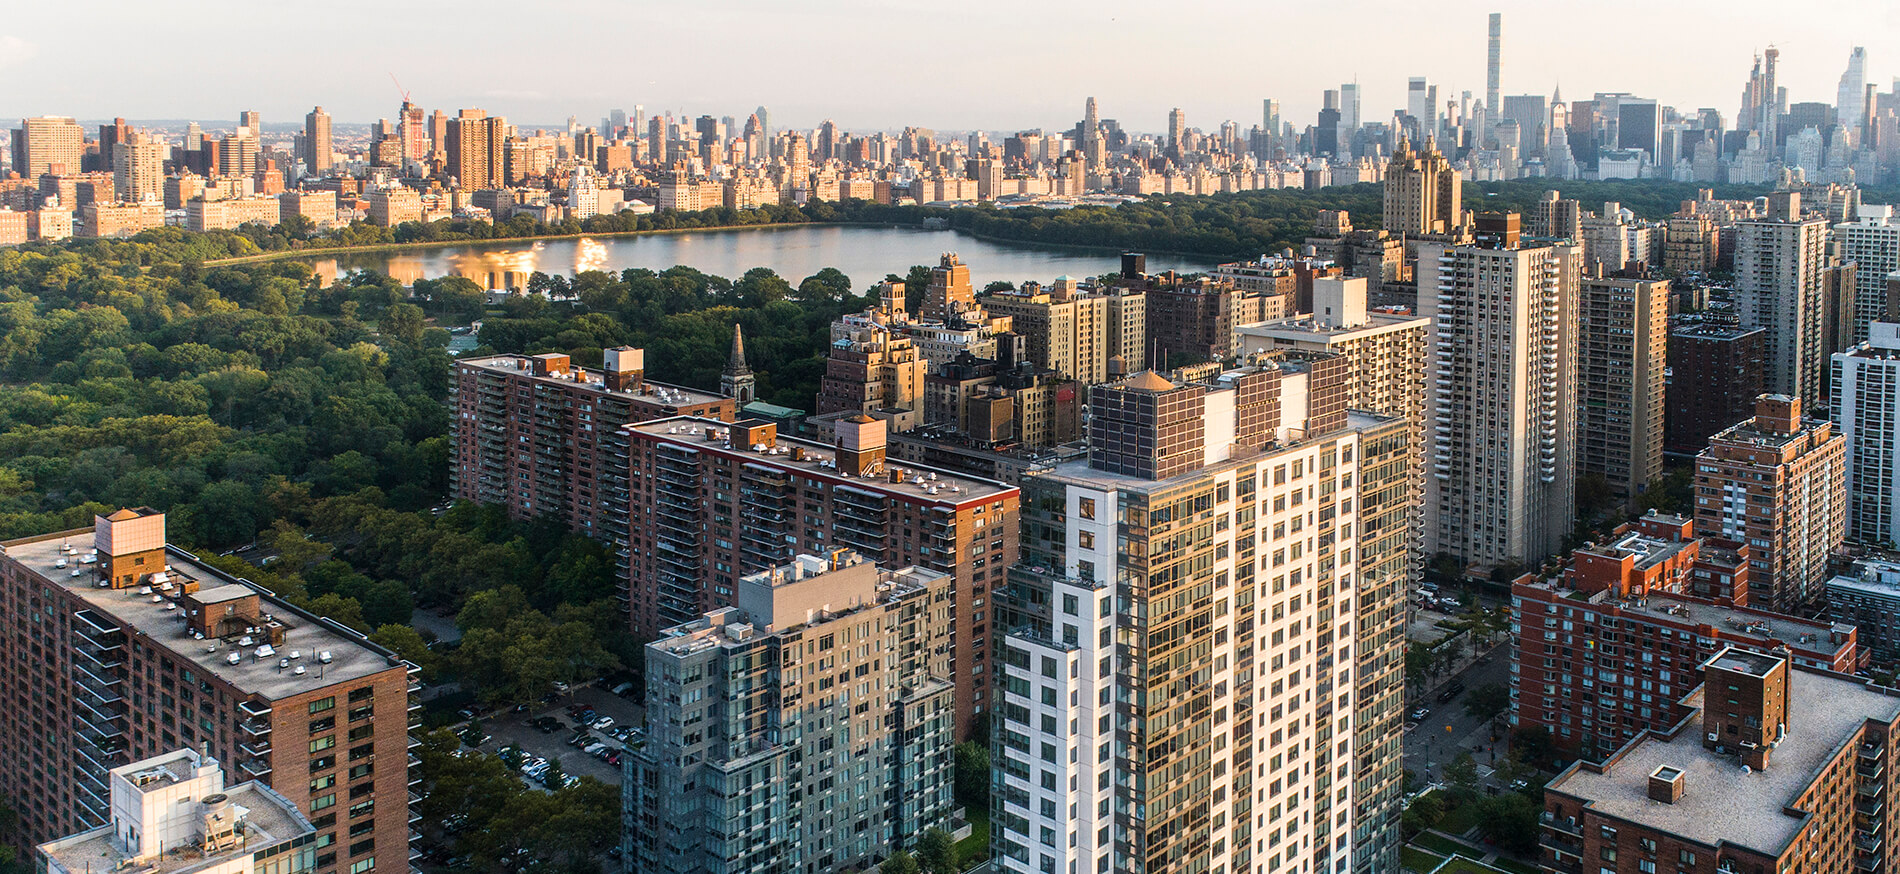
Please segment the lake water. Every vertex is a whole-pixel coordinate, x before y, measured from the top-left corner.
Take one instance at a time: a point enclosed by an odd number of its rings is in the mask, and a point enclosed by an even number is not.
[[[853,289],[860,292],[888,274],[904,275],[912,265],[936,265],[942,253],[955,252],[970,269],[974,286],[980,289],[989,282],[1034,280],[1045,283],[1065,274],[1080,278],[1118,271],[1118,253],[988,242],[950,230],[823,225],[790,226],[539,241],[502,241],[460,246],[349,254],[317,259],[316,271],[327,278],[361,268],[385,272],[406,284],[418,279],[460,274],[490,289],[524,287],[531,272],[572,275],[583,270],[665,269],[681,264],[735,281],[752,267],[769,267],[793,285],[826,267],[835,267],[851,278]],[[1215,260],[1149,255],[1147,272],[1208,270]]]

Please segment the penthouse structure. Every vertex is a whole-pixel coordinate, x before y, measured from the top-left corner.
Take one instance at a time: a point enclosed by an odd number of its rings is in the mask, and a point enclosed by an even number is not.
[[[1089,458],[1030,472],[1023,478],[1025,551],[999,607],[1000,689],[993,731],[992,857],[999,871],[1388,871],[1397,867],[1402,629],[1414,494],[1407,422],[1346,409],[1339,359],[1290,359],[1211,373],[1204,383],[1148,371],[1092,388]]]
[[[1687,872],[1813,871],[1834,874],[1893,870],[1893,851],[1886,842],[1896,823],[1890,767],[1896,763],[1895,724],[1900,717],[1900,696],[1853,677],[1793,664],[1786,655],[1730,646],[1697,664],[1701,683],[1680,701],[1685,715],[1670,725],[1643,733],[1602,762],[1580,760],[1545,786],[1540,859],[1545,871],[1577,873],[1602,869]]]
[[[1747,543],[1751,548],[1751,604],[1788,613],[1819,598],[1829,555],[1843,542],[1848,510],[1845,439],[1829,422],[1803,419],[1801,400],[1781,395],[1762,395],[1754,418],[1720,432],[1695,459],[1695,518],[1698,533]]]
[[[734,416],[734,401],[721,395],[645,380],[643,349],[621,347],[605,350],[602,369],[576,367],[565,354],[503,355],[456,361],[456,378],[450,392],[452,461],[451,493],[454,497],[505,506],[514,519],[557,514],[580,532],[616,541],[624,537],[625,449],[618,428],[633,421],[685,415],[730,421]]]
[[[833,439],[828,444],[779,435],[776,425],[757,419],[731,423],[685,416],[641,422],[622,428],[628,447],[629,586],[632,625],[636,634],[653,635],[735,602],[741,577],[789,562],[797,554],[847,548],[884,567],[918,566],[950,575],[954,581],[952,654],[960,736],[989,704],[989,601],[1016,557],[1019,489],[1002,483],[886,460],[886,424],[862,415],[836,419]]]
[[[253,780],[230,786],[218,761],[190,750],[181,750],[111,769],[108,775],[111,815],[108,824],[37,846],[38,870],[47,874],[83,874],[131,869],[162,874],[307,874],[315,869],[317,831],[301,809],[263,783]]]
[[[631,755],[623,788],[626,849],[636,871],[728,874],[868,868],[897,849],[912,848],[926,830],[947,825],[953,807],[955,708],[951,683],[954,591],[951,576],[917,567],[883,571],[853,551],[839,549],[821,556],[807,555],[740,579],[737,603],[670,629],[646,648],[648,741]]]
[[[412,714],[420,707],[414,666],[341,625],[303,612],[244,580],[229,577],[166,542],[164,514],[142,507],[96,518],[94,527],[7,541],[0,570],[0,748],[33,752],[0,762],[0,794],[34,803],[19,806],[19,835],[33,842],[109,826],[114,811],[113,769],[180,749],[198,749],[233,768],[234,775],[265,784],[311,818],[315,874],[409,864]]]
[[[1751,552],[1747,543],[1694,536],[1690,519],[1653,514],[1620,526],[1609,540],[1578,548],[1559,575],[1524,574],[1512,586],[1514,651],[1512,679],[1517,727],[1545,727],[1558,748],[1596,761],[1645,732],[1667,728],[1682,718],[1678,702],[1699,681],[1698,665],[1728,643],[1764,649],[1783,647],[1799,662],[1845,673],[1858,669],[1863,657],[1854,626],[1806,619],[1747,607]]]
[[[1755,400],[1765,391],[1764,374],[1765,329],[1706,321],[1684,321],[1674,326],[1669,335],[1664,448],[1671,453],[1690,456],[1701,451],[1715,434],[1752,417]]]

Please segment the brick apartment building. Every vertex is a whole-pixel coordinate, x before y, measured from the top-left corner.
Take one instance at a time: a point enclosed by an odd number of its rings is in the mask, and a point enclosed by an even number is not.
[[[234,780],[261,780],[305,813],[316,828],[316,874],[407,869],[410,854],[411,716],[419,707],[414,667],[343,626],[303,612],[250,583],[218,572],[165,541],[165,515],[144,507],[97,517],[94,526],[0,543],[0,747],[13,752],[0,767],[0,793],[16,800],[20,838],[37,843],[107,824],[110,769],[180,749],[203,750],[230,769]]]
[[[780,436],[775,425],[757,419],[732,423],[684,416],[638,423],[622,429],[628,446],[629,598],[634,633],[648,637],[734,603],[738,579],[789,562],[796,555],[848,547],[883,568],[921,567],[953,575],[955,624],[951,640],[960,734],[965,737],[989,700],[989,599],[1006,584],[1006,571],[1017,560],[1019,488],[994,481],[886,460],[886,423],[861,415],[838,419],[832,444]]]
[[[1546,580],[1529,573],[1513,583],[1514,719],[1518,727],[1541,726],[1548,729],[1557,748],[1592,760],[1605,756],[1647,731],[1664,729],[1683,718],[1678,702],[1699,679],[1699,664],[1727,644],[1764,649],[1784,647],[1798,663],[1841,672],[1855,671],[1863,660],[1854,626],[1805,619],[1746,607],[1752,554],[1746,544],[1693,536],[1688,519],[1654,514],[1620,527],[1608,541],[1577,549],[1560,577]]]
[[[1755,399],[1764,391],[1763,363],[1765,332],[1762,328],[1745,329],[1734,325],[1680,322],[1669,335],[1667,359],[1670,370],[1665,395],[1665,451],[1688,456],[1701,451],[1715,434],[1751,418]]]
[[[1850,676],[1792,664],[1784,655],[1729,647],[1699,665],[1700,684],[1681,701],[1684,717],[1638,736],[1601,763],[1580,760],[1545,786],[1540,865],[1553,874],[1637,871],[1688,874],[1736,874],[1888,872],[1894,870],[1895,852],[1886,844],[1900,816],[1887,802],[1895,798],[1896,720],[1900,720],[1900,694]]]

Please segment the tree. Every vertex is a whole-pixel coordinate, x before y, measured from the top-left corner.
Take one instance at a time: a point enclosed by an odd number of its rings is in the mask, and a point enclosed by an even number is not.
[[[1401,825],[1403,834],[1408,840],[1427,830],[1434,828],[1443,817],[1445,811],[1443,803],[1437,792],[1431,792],[1414,799],[1406,808],[1402,815]]]
[[[954,792],[957,803],[963,806],[987,809],[989,802],[991,771],[991,757],[987,747],[974,741],[967,741],[957,745],[955,753]]]
[[[368,637],[372,642],[396,652],[398,656],[421,669],[421,679],[426,683],[432,682],[437,678],[440,668],[440,658],[428,648],[420,633],[408,625],[387,624],[379,627]]]
[[[920,869],[916,860],[907,852],[903,850],[898,850],[879,864],[879,874],[920,874]]]
[[[1477,687],[1464,697],[1463,706],[1467,713],[1480,720],[1490,720],[1506,711],[1510,705],[1509,689],[1499,683],[1487,683]]]
[[[954,839],[951,834],[940,828],[933,828],[927,830],[919,839],[916,860],[924,874],[958,874],[957,853]]]
[[[1451,787],[1454,799],[1461,804],[1478,796],[1478,776],[1475,762],[1468,751],[1461,751],[1444,769],[1445,782]]]
[[[1539,725],[1525,725],[1518,728],[1512,736],[1511,745],[1513,752],[1520,754],[1526,762],[1538,765],[1553,764],[1557,753],[1553,735],[1547,727]]]
[[[1528,798],[1519,792],[1506,792],[1499,795],[1485,798],[1478,803],[1478,827],[1485,838],[1511,853],[1528,856],[1536,852],[1539,845],[1540,826],[1538,820],[1539,808]]]
[[[1579,519],[1594,519],[1614,504],[1614,494],[1606,478],[1600,473],[1593,472],[1577,477],[1575,487],[1575,498]]]
[[[424,314],[420,308],[408,303],[397,303],[389,306],[385,311],[379,325],[379,331],[386,338],[411,347],[417,345],[421,341],[425,320]]]

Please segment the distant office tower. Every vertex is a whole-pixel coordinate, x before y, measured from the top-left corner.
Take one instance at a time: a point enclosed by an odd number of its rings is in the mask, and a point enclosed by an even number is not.
[[[1872,321],[1868,339],[1853,350],[1832,355],[1834,391],[1831,419],[1846,440],[1846,474],[1849,499],[1848,536],[1866,545],[1900,545],[1900,488],[1895,487],[1900,474],[1900,379],[1900,324]]]
[[[502,187],[505,183],[505,161],[506,119],[498,116],[490,117],[482,109],[464,109],[447,125],[447,171],[462,189],[468,191]]]
[[[261,137],[261,114],[256,111],[241,111],[239,123],[240,127],[247,131],[254,137]]]
[[[1699,453],[1716,433],[1752,418],[1756,400],[1764,391],[1765,330],[1718,323],[1700,322],[1681,324],[1672,330],[1668,348],[1669,378],[1664,446],[1670,453],[1688,455]]]
[[[425,109],[406,100],[400,107],[397,122],[398,134],[401,144],[401,153],[404,163],[412,161],[419,162],[427,160],[433,147],[429,124]]]
[[[1267,159],[1273,159],[1275,150],[1281,146],[1280,140],[1282,124],[1279,104],[1277,100],[1267,98],[1262,100],[1262,131],[1265,137],[1265,154],[1258,156]]]
[[[0,676],[6,676],[0,747],[20,753],[0,763],[0,792],[20,803],[16,838],[35,843],[114,822],[129,800],[109,771],[179,750],[202,750],[241,777],[267,784],[315,822],[314,859],[298,856],[318,874],[406,865],[410,848],[408,718],[420,705],[411,664],[342,625],[308,614],[254,585],[226,575],[166,541],[165,514],[144,507],[95,517],[93,526],[7,541],[0,562]],[[169,819],[189,809],[170,804]],[[249,871],[247,858],[228,869]]]
[[[1416,148],[1408,141],[1402,138],[1386,170],[1383,186],[1383,229],[1389,233],[1406,237],[1454,234],[1463,222],[1461,175],[1436,148],[1429,138]]]
[[[1091,389],[1090,460],[1064,463],[1025,477],[1025,552],[999,608],[1001,692],[992,733],[996,775],[991,857],[998,870],[1018,874],[1051,871],[1394,870],[1397,849],[1399,677],[1412,489],[1404,420],[1345,412],[1343,363],[1337,358],[1291,356],[1284,364],[1246,367],[1195,384],[1148,372]],[[1272,808],[1275,840],[1256,843],[1255,815]]]
[[[303,155],[307,176],[327,176],[334,162],[334,149],[331,132],[331,117],[318,105],[305,117],[304,146],[305,151]]]
[[[1766,329],[1766,387],[1771,392],[1798,397],[1809,407],[1819,407],[1825,398],[1828,353],[1824,336],[1825,299],[1824,286],[1825,249],[1828,224],[1824,218],[1802,218],[1798,192],[1779,192],[1772,196],[1769,216],[1739,222],[1734,268],[1736,286],[1735,303],[1743,326]]]
[[[167,143],[153,139],[149,133],[130,134],[129,139],[117,145],[113,151],[114,186],[117,198],[122,201],[135,202],[162,200],[164,185],[163,163],[169,150]]]
[[[1661,107],[1656,100],[1637,98],[1620,94],[1616,99],[1616,113],[1617,125],[1615,142],[1618,149],[1641,149],[1651,163],[1656,163],[1660,151],[1662,120]]]
[[[1779,647],[1758,652],[1731,646],[1699,662],[1671,661],[1683,687],[1700,686],[1700,694],[1681,696],[1682,721],[1655,733],[1641,734],[1601,763],[1580,760],[1548,783],[1543,792],[1540,860],[1544,870],[1567,871],[1587,867],[1639,871],[1812,871],[1833,874],[1894,870],[1896,855],[1885,839],[1900,822],[1900,810],[1887,805],[1889,765],[1900,761],[1900,702],[1873,681],[1807,666]],[[1744,841],[1729,839],[1738,827],[1751,836]],[[1616,854],[1637,864],[1609,861]]]
[[[623,789],[624,845],[633,870],[646,872],[867,871],[897,849],[913,848],[928,829],[948,826],[952,810],[954,723],[950,651],[955,645],[951,576],[916,567],[885,571],[850,550],[807,556],[740,578],[735,603],[668,630],[645,650],[647,741],[631,754]]]
[[[625,443],[616,430],[624,424],[682,414],[724,420],[735,418],[731,398],[645,379],[644,350],[622,347],[605,350],[602,370],[573,367],[567,355],[552,353],[533,356],[506,355],[459,360],[451,395],[451,493],[459,498],[504,506],[513,518],[559,517],[581,533],[612,541],[624,536]]]
[[[1900,269],[1900,221],[1895,218],[1892,207],[1861,206],[1857,221],[1834,225],[1834,236],[1842,243],[1843,259],[1855,263],[1854,316],[1853,340],[1867,338],[1869,322],[1886,318],[1891,306],[1888,290],[1888,275]]]
[[[1698,533],[1750,543],[1755,559],[1750,581],[1751,603],[1788,613],[1820,598],[1829,554],[1841,543],[1848,523],[1848,499],[1845,486],[1846,442],[1840,431],[1826,421],[1804,420],[1802,400],[1784,395],[1762,395],[1754,419],[1719,432],[1696,460],[1696,519]]]
[[[1434,140],[1438,133],[1438,103],[1436,86],[1429,85],[1424,77],[1412,77],[1408,80],[1407,97],[1407,111],[1413,126],[1409,136],[1414,142]]]
[[[23,119],[20,126],[11,133],[12,169],[28,180],[37,180],[40,176],[50,174],[75,174],[80,171],[84,145],[84,131],[71,117],[43,116]]]
[[[1341,113],[1338,108],[1339,91],[1328,89],[1323,92],[1321,109],[1312,132],[1312,150],[1315,154],[1326,155],[1337,155],[1339,151],[1339,133]]]
[[[1857,46],[1852,49],[1848,64],[1839,81],[1836,106],[1838,124],[1850,131],[1858,131],[1862,123],[1867,100],[1866,93],[1867,88],[1865,71],[1866,51],[1864,47]]]
[[[1343,83],[1340,87],[1340,100],[1339,107],[1341,115],[1339,123],[1340,139],[1340,147],[1343,153],[1350,153],[1352,145],[1352,136],[1362,123],[1361,112],[1361,95],[1359,85],[1355,83]]]
[[[1492,246],[1428,244],[1420,246],[1417,276],[1419,316],[1434,318],[1431,336],[1435,351],[1426,427],[1433,440],[1425,497],[1425,547],[1428,553],[1446,553],[1472,565],[1533,564],[1557,551],[1572,526],[1574,506],[1580,246],[1572,243],[1521,243],[1512,237],[1516,214],[1481,216],[1480,235],[1504,226]]]
[[[1516,146],[1522,158],[1544,157],[1549,135],[1547,99],[1544,95],[1508,95],[1502,98],[1503,102],[1498,121],[1512,121],[1518,126],[1519,136],[1516,141],[1501,141],[1500,145]]]
[[[979,716],[990,711],[989,610],[983,605],[1005,585],[1005,570],[1016,560],[1019,490],[998,482],[887,461],[885,424],[860,415],[836,419],[832,438],[821,442],[779,436],[775,425],[758,419],[731,424],[689,417],[658,419],[626,426],[630,494],[629,541],[632,626],[636,634],[652,635],[717,608],[738,605],[739,578],[789,561],[797,554],[847,548],[886,568],[916,565],[952,575],[956,648],[952,652],[958,734],[967,737]]]
[[[229,785],[220,761],[190,749],[182,749],[111,769],[107,775],[110,817],[104,825],[37,846],[37,870],[49,874],[90,874],[106,860],[120,860],[126,868],[173,871],[183,874],[305,874],[315,867],[317,830],[303,810],[267,785],[255,780]]]
[[[1666,368],[1667,364],[1669,281],[1634,275],[1584,275],[1580,287],[1581,316],[1577,392],[1578,424],[1577,469],[1579,476],[1595,474],[1604,478],[1613,493],[1632,504],[1662,472]]]
[[[1579,169],[1569,138],[1569,107],[1562,102],[1560,88],[1553,92],[1547,125],[1547,145],[1545,151],[1546,176],[1555,179],[1577,179]]]
[[[1177,159],[1181,157],[1186,133],[1185,116],[1183,111],[1177,107],[1170,111],[1167,118],[1168,132],[1168,149],[1170,154]]]
[[[774,139],[770,113],[766,106],[761,105],[756,108],[754,113],[760,121],[762,138],[768,143],[772,143]]]
[[[1751,553],[1748,544],[1692,534],[1689,519],[1652,513],[1635,522],[1622,524],[1609,539],[1576,549],[1557,578],[1529,572],[1512,583],[1512,601],[1519,606],[1512,676],[1516,728],[1545,727],[1559,750],[1600,762],[1638,736],[1672,727],[1686,714],[1677,703],[1697,685],[1696,667],[1727,644],[1760,647],[1788,646],[1798,660],[1845,673],[1857,670],[1862,654],[1853,628],[1748,607]],[[1604,706],[1605,700],[1633,700],[1631,708]]]
[[[1496,141],[1494,129],[1501,117],[1500,78],[1501,52],[1501,13],[1490,13],[1488,23],[1487,79],[1485,103],[1486,118],[1480,145],[1487,147],[1495,147]]]
[[[1558,191],[1550,190],[1545,193],[1524,219],[1523,234],[1528,237],[1583,242],[1581,203],[1572,199],[1562,199]]]

